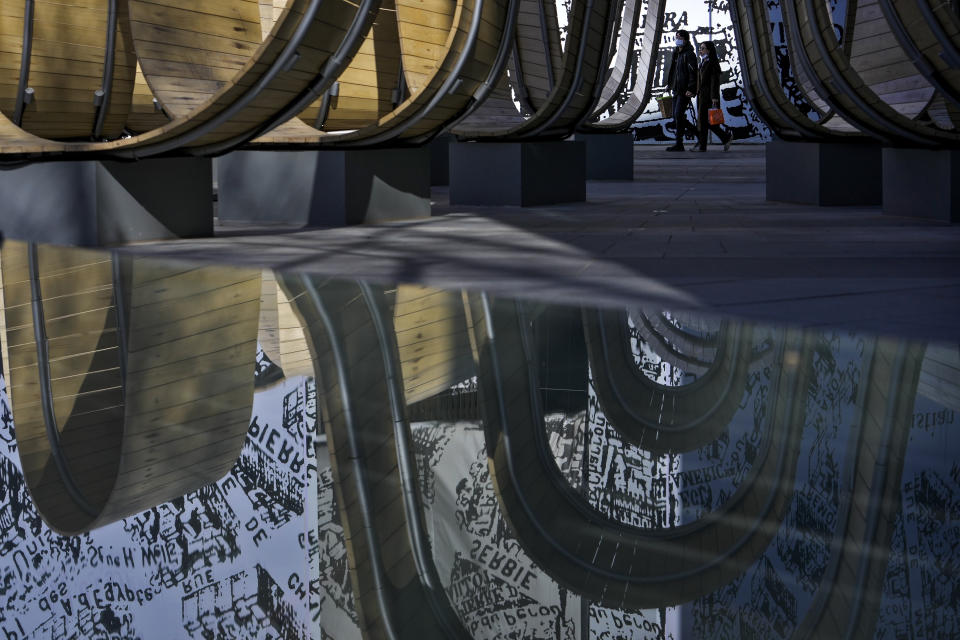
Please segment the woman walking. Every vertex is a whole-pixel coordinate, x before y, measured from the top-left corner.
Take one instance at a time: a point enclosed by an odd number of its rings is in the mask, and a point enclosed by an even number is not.
[[[697,105],[698,125],[697,129],[699,145],[694,149],[705,153],[710,131],[714,132],[720,140],[724,151],[729,151],[732,134],[723,130],[719,124],[709,124],[709,112],[711,108],[720,109],[720,67],[715,45],[712,41],[706,41],[701,43],[699,47],[700,59],[698,79]]]

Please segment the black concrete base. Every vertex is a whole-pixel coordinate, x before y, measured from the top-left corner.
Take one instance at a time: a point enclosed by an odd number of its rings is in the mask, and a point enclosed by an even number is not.
[[[586,201],[585,143],[576,141],[539,141],[535,142],[457,142],[450,145],[450,203],[454,205],[498,205],[533,206]]]
[[[777,140],[766,145],[766,200],[826,206],[841,205],[880,205],[882,197],[881,183],[882,175],[880,146],[839,143],[787,142]]]
[[[302,151],[241,151],[228,154],[217,159],[219,198],[218,216],[221,222],[270,223],[312,227],[342,226],[430,216],[430,151],[424,148]]]
[[[625,133],[576,133],[575,140],[586,143],[586,179],[591,180],[619,180],[628,181],[633,180],[633,166],[634,140],[632,132]]]
[[[960,222],[960,150],[936,150],[885,148],[882,153],[883,165],[883,214],[929,218],[953,223]]]
[[[35,163],[14,168],[0,168],[0,231],[8,238],[47,243],[93,246],[182,237],[213,236],[212,172],[210,159],[175,158],[171,159],[148,159],[130,163],[85,161]]]
[[[429,143],[431,162],[431,186],[449,186],[449,147],[451,143],[455,141],[455,137],[447,133],[436,138]]]

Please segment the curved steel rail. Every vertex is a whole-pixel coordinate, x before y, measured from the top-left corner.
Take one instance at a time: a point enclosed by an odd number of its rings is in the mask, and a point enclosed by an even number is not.
[[[75,479],[65,452],[62,446],[53,400],[53,391],[51,385],[50,360],[48,352],[48,340],[46,334],[46,324],[43,311],[43,297],[41,289],[36,243],[29,243],[28,254],[32,312],[38,374],[40,381],[40,390],[43,421],[52,459],[68,496],[83,513],[91,518],[97,517],[98,511],[83,493]]]

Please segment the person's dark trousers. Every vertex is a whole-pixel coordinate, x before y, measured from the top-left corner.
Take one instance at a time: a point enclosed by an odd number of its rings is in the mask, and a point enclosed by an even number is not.
[[[698,108],[698,145],[701,150],[706,150],[708,139],[709,141],[709,130],[717,135],[721,144],[726,144],[733,135],[723,130],[720,125],[709,125],[709,113],[710,105],[706,104],[702,108]]]
[[[676,95],[674,101],[674,106],[673,115],[676,134],[676,146],[682,148],[684,145],[684,134],[688,123],[686,117],[686,111],[691,102],[691,98],[684,95]]]

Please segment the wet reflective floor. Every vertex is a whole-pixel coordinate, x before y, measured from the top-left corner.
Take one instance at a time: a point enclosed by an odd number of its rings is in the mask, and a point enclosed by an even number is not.
[[[844,328],[799,329],[626,299],[605,308],[411,284],[390,285],[290,272],[194,264],[6,241],[0,253],[3,284],[3,367],[6,395],[0,397],[0,627],[9,637],[228,638],[481,638],[485,639],[950,638],[960,633],[956,547],[960,534],[960,441],[954,435],[960,403],[960,344],[879,336]]]

